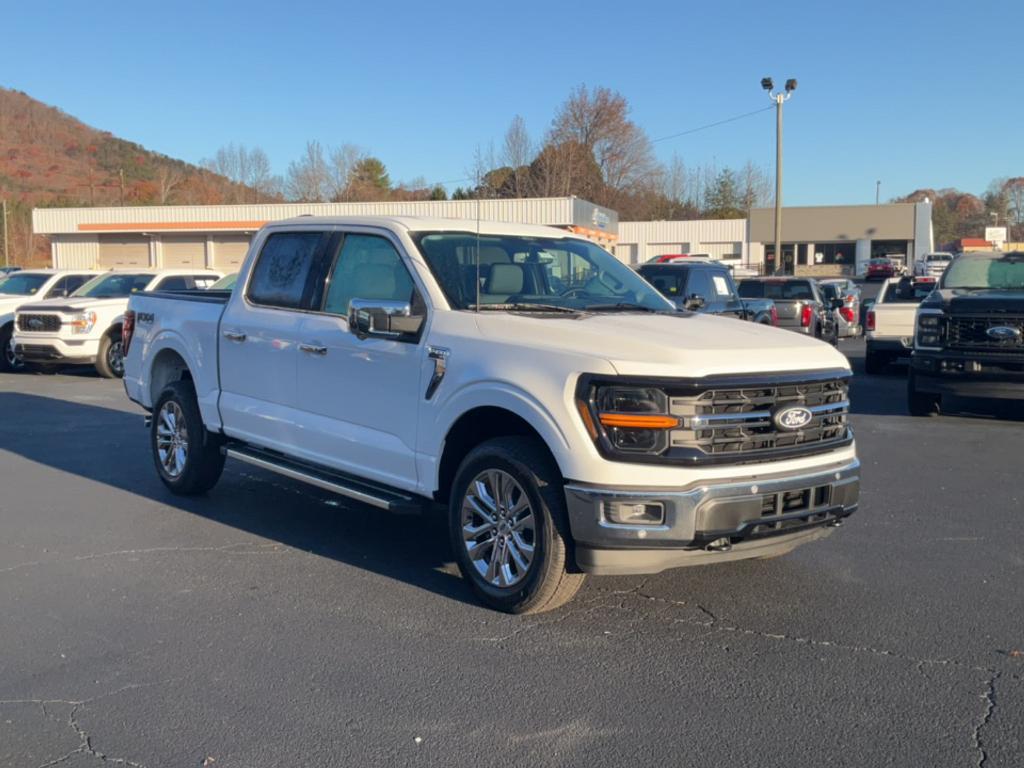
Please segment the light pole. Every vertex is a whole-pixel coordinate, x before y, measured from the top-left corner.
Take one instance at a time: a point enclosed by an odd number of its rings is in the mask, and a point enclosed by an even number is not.
[[[769,98],[775,102],[776,106],[776,171],[774,245],[774,263],[773,271],[777,271],[783,261],[781,241],[782,200],[782,178],[783,156],[782,142],[783,124],[783,105],[791,96],[797,85],[797,81],[791,78],[786,81],[783,92],[773,93],[774,85],[772,78],[766,77],[761,80],[761,86],[768,94]]]
[[[876,206],[879,205],[880,201],[880,187],[881,181],[879,180],[877,181],[876,182]]]

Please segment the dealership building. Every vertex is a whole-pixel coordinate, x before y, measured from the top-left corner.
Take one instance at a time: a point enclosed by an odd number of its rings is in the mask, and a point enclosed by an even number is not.
[[[601,244],[626,264],[638,264],[664,254],[699,253],[735,265],[764,270],[766,265],[792,273],[814,275],[862,274],[869,258],[882,255],[909,263],[933,249],[930,203],[847,206],[784,207],[781,258],[777,263],[774,254],[774,209],[753,209],[749,219],[619,222],[615,211],[575,197],[553,198],[361,203],[277,204],[36,209],[32,212],[34,232],[50,237],[53,266],[60,268],[207,267],[229,272],[238,270],[253,234],[267,222],[301,216],[396,215],[489,220],[548,225],[566,229]]]

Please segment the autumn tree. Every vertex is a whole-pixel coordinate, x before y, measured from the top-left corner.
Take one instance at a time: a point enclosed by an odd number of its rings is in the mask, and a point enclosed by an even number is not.
[[[331,182],[330,173],[321,144],[316,141],[308,141],[303,156],[289,164],[287,172],[286,185],[288,196],[294,200],[304,202],[325,202],[328,198]]]

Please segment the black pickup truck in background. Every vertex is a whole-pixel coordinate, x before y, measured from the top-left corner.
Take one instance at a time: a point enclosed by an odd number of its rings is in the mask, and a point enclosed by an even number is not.
[[[774,302],[770,299],[745,299],[740,297],[731,273],[726,265],[709,260],[686,259],[686,261],[641,265],[637,270],[640,275],[680,309],[703,313],[723,315],[766,325],[778,325],[778,318]]]
[[[1015,400],[1024,400],[1024,252],[986,252],[962,254],[956,257],[944,273],[937,288],[921,304],[917,313],[914,345],[908,382],[908,407],[912,415],[927,416],[938,412],[944,395]]]

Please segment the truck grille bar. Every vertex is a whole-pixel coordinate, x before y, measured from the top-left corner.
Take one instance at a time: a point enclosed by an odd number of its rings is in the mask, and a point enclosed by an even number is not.
[[[17,320],[18,330],[25,332],[54,332],[59,330],[61,326],[61,320],[58,315],[44,314],[19,314]]]
[[[957,315],[949,318],[947,328],[948,344],[951,348],[992,352],[1004,352],[1019,353],[1024,351],[1024,316],[1017,315],[999,316],[971,316]],[[997,327],[1015,328],[1018,332],[1017,336],[1004,339],[994,338],[988,334],[989,329]]]

